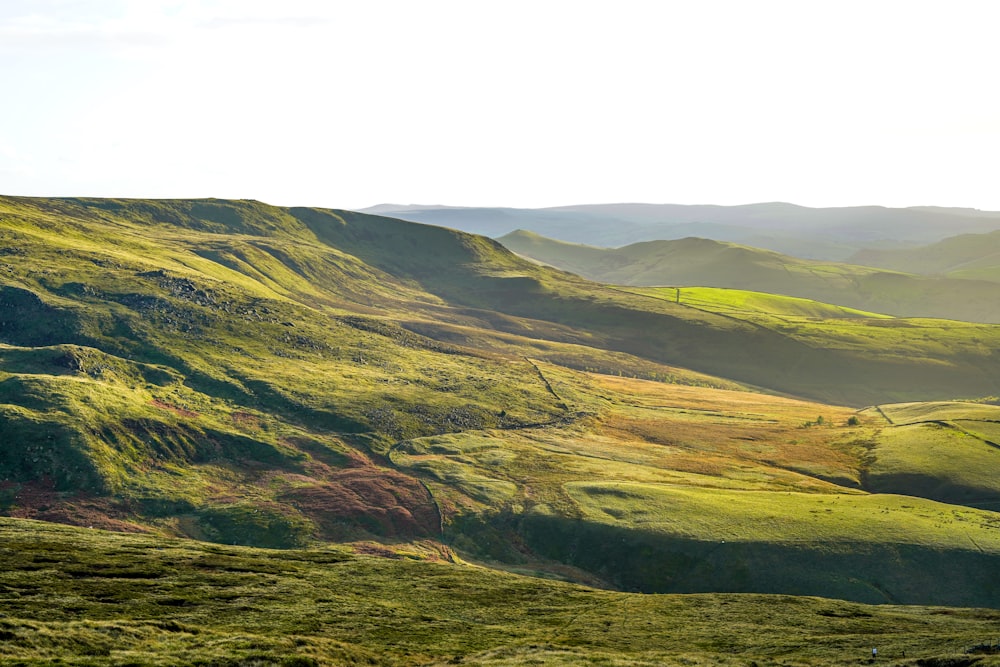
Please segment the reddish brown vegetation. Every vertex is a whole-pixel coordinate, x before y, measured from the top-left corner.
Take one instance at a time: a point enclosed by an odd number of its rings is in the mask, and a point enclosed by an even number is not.
[[[154,399],[151,402],[155,407],[170,411],[180,416],[187,418],[194,418],[199,416],[199,413],[189,410],[167,403]]]
[[[290,490],[282,495],[281,500],[289,502],[315,522],[323,538],[341,538],[350,527],[360,526],[370,533],[384,537],[397,538],[432,537],[440,533],[440,519],[436,505],[427,490],[415,479],[394,471],[372,467],[347,469],[334,472],[332,476],[323,482]]]
[[[239,411],[237,412],[233,412],[230,416],[234,424],[245,429],[256,430],[260,430],[260,421],[258,417],[250,413]]]
[[[5,484],[7,490],[17,486],[13,496],[16,505],[7,511],[9,516],[98,529],[136,533],[149,531],[149,529],[126,520],[127,512],[109,499],[77,493],[71,494],[60,493],[54,490],[54,485],[50,479],[42,479],[17,485]]]

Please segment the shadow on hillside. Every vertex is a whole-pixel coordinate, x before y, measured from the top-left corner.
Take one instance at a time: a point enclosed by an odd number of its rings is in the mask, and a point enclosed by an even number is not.
[[[721,541],[710,542],[553,516],[529,515],[522,517],[516,527],[527,546],[539,555],[586,570],[623,590],[650,593],[736,592],[820,596],[869,603],[921,604],[1000,607],[1000,580],[996,577],[1000,556],[971,550],[947,550],[931,546],[867,542],[787,544]]]

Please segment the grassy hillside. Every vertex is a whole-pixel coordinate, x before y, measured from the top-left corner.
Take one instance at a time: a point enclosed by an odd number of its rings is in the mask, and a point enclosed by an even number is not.
[[[805,346],[776,329],[766,329],[703,310],[622,292],[518,260],[494,242],[437,229],[428,237],[428,228],[364,216],[343,214],[346,224],[330,219],[328,213],[311,211],[299,213],[324,239],[403,281],[413,282],[451,304],[475,309],[461,314],[486,318],[485,327],[512,333],[536,332],[533,337],[554,337],[563,342],[579,342],[772,389],[832,401],[862,404],[886,399],[929,398],[992,394],[997,381],[987,370],[997,361],[982,341],[991,340],[999,331],[992,327],[980,327],[952,337],[957,344],[946,349],[901,323],[888,338],[905,340],[906,352],[898,355],[892,344],[881,345],[876,332],[868,349],[845,350],[831,340]],[[431,260],[418,260],[412,249],[433,243],[437,255]],[[410,253],[412,259],[396,261],[392,252]],[[924,364],[928,356],[946,362]],[[518,319],[497,318],[496,311]],[[966,333],[972,345],[959,342]],[[754,348],[755,355],[744,354],[745,348]]]
[[[585,570],[605,585],[647,592],[733,591],[820,594],[871,602],[916,602],[924,599],[990,605],[998,593],[992,572],[1000,549],[997,514],[924,500],[934,489],[907,488],[910,497],[870,494],[887,462],[874,444],[884,422],[879,414],[860,416],[841,408],[746,393],[596,376],[583,378],[556,367],[540,366],[557,394],[590,417],[559,427],[521,429],[516,435],[487,432],[428,437],[399,443],[389,457],[400,469],[425,478],[444,511],[446,536],[463,551],[492,562],[520,564],[519,571],[552,570],[538,555]],[[955,566],[955,573],[945,581],[927,581],[924,570]],[[528,546],[531,552],[519,553],[511,544]]]
[[[882,417],[838,406],[1000,394],[1000,330],[993,326],[882,318],[813,302],[747,297],[738,302],[705,292],[627,290],[605,286],[523,260],[487,238],[357,213],[238,202],[0,198],[0,509],[6,515],[220,543],[296,549],[319,543],[433,541],[492,566],[630,590],[804,593],[874,601],[997,605],[1000,593],[991,583],[998,555],[989,527],[995,513],[918,499],[907,503],[872,494],[872,450],[890,426]],[[855,530],[872,513],[888,515],[910,532]],[[924,585],[948,562],[961,564],[949,586]],[[745,514],[774,528],[730,536]],[[959,540],[953,521],[962,521],[970,538]],[[706,508],[718,515],[716,525],[703,524]],[[717,538],[740,547],[719,551]]]
[[[63,343],[90,345],[117,355],[144,352],[140,360],[158,362],[192,353],[183,363],[196,365],[199,376],[222,382],[238,394],[248,395],[246,380],[284,386],[282,363],[274,362],[265,374],[228,373],[233,350],[249,343],[268,352],[279,345],[297,347],[294,359],[327,346],[343,361],[368,359],[354,349],[374,325],[364,324],[347,347],[328,340],[324,313],[387,319],[426,334],[457,326],[520,336],[616,353],[813,398],[858,404],[896,400],[939,399],[1000,393],[988,344],[997,333],[980,328],[964,342],[954,338],[947,349],[899,329],[891,336],[904,339],[916,358],[892,356],[874,335],[870,351],[845,351],[821,341],[806,346],[776,330],[758,327],[710,312],[607,288],[523,261],[488,239],[373,216],[308,209],[276,209],[259,203],[38,200],[9,200],[5,227],[20,257],[38,256],[27,275],[23,261],[13,263],[7,292],[11,316],[3,342],[28,345]],[[60,329],[20,331],[25,317],[14,317],[14,308],[61,318]],[[177,334],[204,331],[221,323],[208,341],[224,345],[208,356],[203,341],[177,341]],[[231,320],[253,324],[250,341],[231,341],[243,332]],[[577,355],[576,367],[608,369],[608,363],[590,364],[584,352]],[[397,331],[375,338],[388,346],[404,334]],[[231,218],[236,234],[211,232]],[[479,336],[468,335],[464,342],[477,347]],[[357,321],[338,320],[356,330]],[[178,345],[185,354],[170,354]]]
[[[901,665],[999,664],[995,656],[967,654],[969,648],[995,641],[996,611],[874,606],[813,598],[720,595],[650,596],[611,592],[497,572],[450,561],[451,555],[420,544],[400,544],[391,549],[362,545],[279,552],[110,533],[0,518],[0,596],[5,614],[0,618],[0,661],[21,665],[258,665],[263,667],[325,665],[623,665],[839,665],[864,661],[874,645],[883,659]]]
[[[890,428],[882,429],[872,450],[866,481],[868,488],[878,492],[918,495],[946,502],[1000,511],[1000,481],[995,473],[1000,467],[1000,409],[997,405],[948,402],[888,405],[869,410],[891,424]]]
[[[761,249],[697,238],[639,243],[616,249],[595,248],[546,239],[528,232],[518,231],[499,239],[506,247],[529,258],[597,281],[632,286],[700,286],[741,289],[800,297],[847,307],[905,317],[930,317],[989,323],[1000,323],[1000,302],[996,297],[996,285],[990,280],[992,260],[984,259],[980,271],[970,264],[963,273],[952,273],[947,277],[926,277],[856,265],[804,260]],[[915,254],[913,262],[899,262],[899,269],[934,274],[934,270],[914,269],[920,262]],[[898,268],[884,261],[885,268]],[[938,246],[932,246],[927,254],[932,254]]]
[[[948,238],[933,244],[908,249],[868,249],[860,251],[850,259],[857,264],[917,274],[936,275],[967,279],[1000,282],[1000,231],[981,234],[964,234]]]

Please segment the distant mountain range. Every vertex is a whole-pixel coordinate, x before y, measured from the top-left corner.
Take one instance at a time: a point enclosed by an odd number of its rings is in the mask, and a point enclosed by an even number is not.
[[[986,278],[1000,279],[1000,233],[962,236],[930,246],[906,250],[858,253],[859,258],[869,258],[869,266],[794,258],[773,251],[699,238],[642,242],[615,249],[562,242],[520,230],[499,238],[508,249],[547,265],[566,270],[595,281],[633,286],[700,286],[741,289],[806,298],[848,307],[905,317],[933,317],[1000,324],[1000,286]],[[923,266],[946,275],[930,276],[901,272]],[[959,266],[968,268],[948,274],[947,268]],[[891,270],[872,267],[889,266]]]
[[[875,206],[832,208],[811,208],[785,203],[759,203],[739,206],[654,204],[602,204],[533,209],[382,204],[362,211],[417,222],[442,226],[496,238],[519,229],[528,230],[553,239],[604,247],[618,247],[644,241],[699,237],[767,249],[803,258],[846,261],[860,251],[872,249],[898,249],[933,243],[955,235],[1000,230],[1000,213],[974,209],[932,207],[890,208]]]

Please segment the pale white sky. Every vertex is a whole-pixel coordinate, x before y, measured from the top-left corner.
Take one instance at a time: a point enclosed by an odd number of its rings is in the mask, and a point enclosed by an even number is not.
[[[0,194],[57,196],[190,197],[254,198],[275,204],[358,208],[384,202],[527,207],[613,202],[733,204],[780,200],[811,206],[932,204],[1000,210],[1000,90],[998,86],[1000,3],[989,0],[488,0],[0,0]]]

